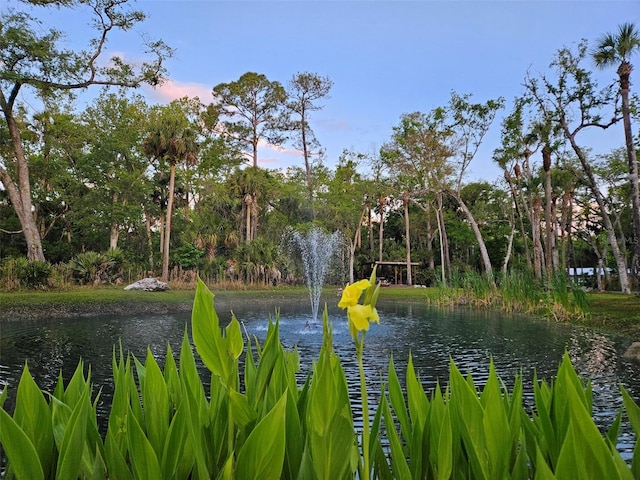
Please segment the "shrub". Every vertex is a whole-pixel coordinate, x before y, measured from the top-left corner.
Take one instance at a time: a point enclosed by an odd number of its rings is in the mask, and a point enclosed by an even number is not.
[[[125,256],[123,250],[117,249],[111,249],[105,253],[99,253],[91,251],[78,254],[69,262],[69,268],[74,279],[81,284],[94,284],[105,283],[110,284],[115,283],[122,278],[126,262]]]
[[[2,267],[2,277],[7,290],[11,290],[22,287],[31,289],[46,288],[49,284],[49,278],[52,268],[48,262],[38,261],[30,261],[24,257],[12,258],[5,261]]]

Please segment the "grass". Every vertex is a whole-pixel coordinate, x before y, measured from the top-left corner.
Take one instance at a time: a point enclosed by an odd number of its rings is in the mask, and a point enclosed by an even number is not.
[[[0,293],[0,321],[49,316],[61,317],[88,314],[141,312],[172,312],[187,311],[191,309],[195,293],[195,289],[183,288],[154,293],[135,291],[125,291],[121,288],[111,287],[77,287],[72,289],[61,291],[26,291],[10,293]],[[611,293],[588,293],[589,313],[586,319],[576,320],[575,323],[626,333],[640,338],[640,296]],[[217,289],[215,285],[210,287],[218,299],[234,297],[283,299],[296,298],[308,294],[305,286],[262,288],[241,290]],[[382,289],[380,299],[413,302],[423,302],[430,298],[437,298],[439,293],[437,288],[415,288],[391,287]],[[328,293],[332,294],[336,287],[327,287]]]

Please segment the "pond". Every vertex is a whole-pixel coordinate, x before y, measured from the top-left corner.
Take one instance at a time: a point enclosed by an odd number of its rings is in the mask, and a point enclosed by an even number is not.
[[[444,385],[448,379],[449,359],[453,360],[462,373],[471,373],[477,385],[483,385],[489,370],[489,361],[493,358],[497,372],[506,385],[511,386],[516,375],[522,374],[525,387],[524,401],[531,405],[534,373],[540,379],[551,380],[566,350],[578,373],[592,382],[595,420],[602,430],[608,428],[622,404],[618,384],[624,385],[638,403],[640,396],[640,364],[623,359],[622,355],[632,340],[621,335],[563,324],[523,315],[503,315],[492,312],[463,309],[439,309],[416,303],[381,301],[377,302],[381,324],[372,326],[366,338],[364,357],[373,403],[391,354],[402,382],[410,351],[416,369],[428,393],[438,380]],[[38,386],[51,392],[61,370],[66,381],[71,377],[80,359],[90,366],[94,392],[103,387],[98,413],[103,423],[108,415],[112,385],[111,362],[114,345],[121,341],[124,348],[143,360],[148,347],[162,363],[168,343],[177,357],[186,327],[190,329],[190,314],[140,315],[109,317],[86,317],[0,323],[0,387],[9,386],[9,399],[5,407],[10,409],[20,375],[26,360]],[[285,348],[298,347],[303,374],[311,368],[322,344],[322,324],[312,320],[308,299],[262,300],[248,302],[244,299],[228,299],[215,303],[222,325],[228,322],[233,312],[249,334],[263,340],[266,334],[269,318],[279,311],[281,339]],[[334,347],[341,360],[353,393],[357,395],[358,376],[355,352],[343,311],[335,307],[336,299],[329,299],[329,317],[333,324]],[[635,441],[627,425],[623,430],[618,447],[622,452],[630,452]],[[201,365],[204,381],[209,377]],[[355,411],[356,423],[360,415]]]

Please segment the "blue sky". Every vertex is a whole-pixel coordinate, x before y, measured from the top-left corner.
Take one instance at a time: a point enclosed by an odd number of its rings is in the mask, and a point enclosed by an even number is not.
[[[149,101],[163,103],[183,95],[198,96],[205,102],[211,101],[211,90],[217,83],[235,81],[246,71],[254,71],[286,84],[295,73],[307,71],[330,77],[334,83],[330,98],[324,101],[324,109],[312,116],[311,125],[327,153],[326,162],[331,167],[344,148],[364,153],[374,153],[389,137],[401,114],[416,111],[426,112],[447,102],[452,91],[472,94],[474,100],[481,101],[502,96],[507,100],[507,112],[513,98],[523,92],[522,83],[528,68],[533,73],[545,71],[555,52],[584,38],[594,43],[603,33],[615,31],[622,22],[640,22],[640,1],[287,1],[141,0],[136,4],[149,18],[126,36],[127,42],[115,37],[109,45],[109,52],[135,58],[139,53],[140,32],[162,39],[177,51],[168,64],[170,81],[157,91],[144,90]],[[492,151],[499,146],[500,122],[498,118],[471,168],[470,178],[493,181],[502,175],[491,159]],[[261,151],[261,166],[272,168],[303,163],[300,153],[266,148]],[[604,153],[624,144],[622,126],[607,135],[594,135],[588,141],[595,151]],[[83,23],[56,13],[51,18],[59,29],[68,31],[70,43]],[[602,82],[615,77],[613,71],[597,73]],[[633,62],[640,65],[640,55]]]

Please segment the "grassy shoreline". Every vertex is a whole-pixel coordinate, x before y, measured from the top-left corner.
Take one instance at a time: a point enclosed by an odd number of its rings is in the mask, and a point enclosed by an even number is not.
[[[0,293],[0,322],[15,321],[47,317],[56,318],[110,314],[169,313],[187,312],[191,310],[196,289],[175,289],[163,292],[125,291],[121,288],[108,288],[80,287],[68,290],[39,292],[31,291]],[[628,334],[634,340],[640,341],[640,296],[611,293],[589,293],[590,314],[586,320],[577,321],[573,323]],[[261,288],[249,290],[218,290],[212,285],[211,289],[215,294],[217,299],[223,301],[229,298],[266,298],[285,301],[307,295],[306,287],[287,287]],[[424,302],[429,297],[436,297],[438,292],[435,288],[422,289],[418,288],[395,287],[383,289],[380,299],[414,302]],[[327,287],[327,294],[331,294],[337,287]]]

